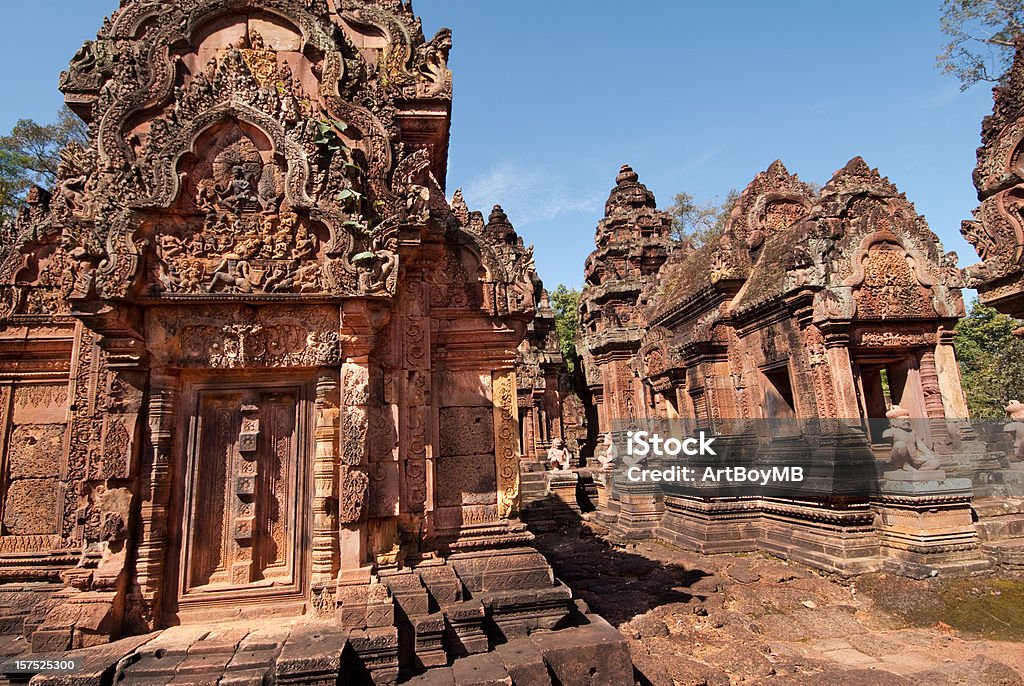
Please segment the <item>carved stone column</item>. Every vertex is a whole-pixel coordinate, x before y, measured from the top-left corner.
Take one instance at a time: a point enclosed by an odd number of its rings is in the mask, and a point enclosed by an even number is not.
[[[365,512],[369,491],[367,435],[368,431],[368,405],[369,368],[366,354],[347,358],[342,367],[341,421],[342,427],[341,444],[341,462],[339,474],[339,492],[338,519],[340,527],[340,566],[342,579],[347,573],[356,571],[367,562],[367,533],[365,519]]]
[[[312,553],[312,580],[314,609],[318,617],[329,617],[333,612],[334,593],[332,586],[339,569],[339,554],[337,521],[338,471],[339,461],[338,444],[339,438],[338,377],[336,372],[324,371],[317,380],[316,401],[315,452],[313,467],[314,485]]]
[[[921,387],[924,399],[924,408],[926,415],[929,419],[941,419],[944,414],[943,406],[934,351],[926,350],[921,354],[919,362]]]
[[[831,336],[827,339],[826,348],[827,366],[831,373],[832,387],[835,393],[836,418],[845,422],[850,426],[860,429],[860,415],[855,383],[849,349],[849,336]]]
[[[172,483],[172,458],[174,446],[178,386],[176,378],[166,373],[151,374],[148,398],[149,448],[143,460],[141,492],[141,514],[142,532],[137,554],[136,570],[140,599],[138,618],[151,629],[157,621],[167,553],[167,531]]]
[[[256,484],[261,477],[256,456],[260,430],[260,409],[257,397],[246,397],[241,408],[242,423],[239,435],[234,488],[235,497],[232,503],[232,536],[237,547],[236,554],[230,572],[231,583],[238,585],[244,585],[254,581],[254,550],[253,541],[256,518]]]
[[[520,483],[520,452],[518,443],[517,392],[516,378],[513,369],[494,372],[492,376],[492,387],[494,410],[494,422],[498,504],[498,514],[502,519],[518,515]]]
[[[961,379],[952,342],[953,331],[942,331],[934,353],[934,360],[945,418],[955,420],[965,420],[969,418],[969,412],[961,383]]]
[[[436,409],[433,410],[431,360],[429,353],[432,347],[428,290],[424,284],[424,270],[410,268],[400,302],[401,314],[395,335],[397,363],[402,371],[397,374],[396,397],[392,399],[399,407],[399,427],[398,454],[401,473],[400,491],[402,528],[407,534],[412,554],[418,552],[422,543],[424,518],[425,513],[433,509],[434,436],[430,426],[435,426]]]

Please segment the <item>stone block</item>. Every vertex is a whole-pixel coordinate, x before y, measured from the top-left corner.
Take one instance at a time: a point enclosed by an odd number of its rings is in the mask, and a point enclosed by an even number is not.
[[[576,686],[620,686],[633,683],[633,668],[628,644],[624,636],[597,615],[587,615],[590,624],[549,633],[539,632],[529,637],[541,652],[547,664],[560,683]]]
[[[436,462],[437,476],[437,490],[436,495],[439,506],[487,505],[495,501],[496,466],[493,453],[440,457]]]
[[[548,669],[544,661],[542,653],[534,642],[528,638],[518,638],[496,647],[495,652],[502,661],[515,686],[551,686]]]
[[[439,410],[439,439],[440,457],[467,455],[493,454],[494,444],[493,407],[444,407]]]
[[[279,683],[294,683],[303,679],[323,677],[340,674],[342,654],[349,636],[348,630],[328,624],[310,624],[295,626],[282,648],[275,665],[275,674]]]
[[[463,583],[449,565],[421,566],[416,570],[424,584],[439,607],[443,608],[450,604],[461,601],[463,597]]]
[[[349,637],[349,645],[361,668],[366,671],[375,686],[389,686],[397,681],[399,670],[398,645],[398,633],[396,628],[385,629],[381,628],[362,631],[352,631]]]
[[[178,666],[184,661],[187,655],[179,654],[160,653],[159,656],[150,654],[142,657],[136,662],[124,668],[125,675],[130,676],[134,679],[153,678],[166,676],[168,680],[176,674]]]
[[[454,675],[452,669],[448,668],[431,669],[424,673],[411,678],[404,683],[408,686],[456,686]]]
[[[231,629],[231,630],[211,632],[188,648],[188,654],[193,655],[226,653],[234,653],[241,641],[247,637],[249,633],[248,629]]]
[[[414,648],[415,660],[418,667],[432,667],[448,665],[448,657],[444,647],[444,637],[446,625],[443,613],[439,612],[428,616],[412,620],[412,628],[415,637]]]
[[[71,646],[73,630],[72,626],[67,628],[39,629],[32,634],[32,649],[33,653],[41,653],[62,652],[68,650]]]
[[[482,552],[453,554],[448,560],[466,586],[472,593],[479,593],[517,589],[550,587],[554,585],[554,575],[544,556],[532,548],[513,548],[513,549]]]
[[[491,618],[504,637],[509,639],[524,636],[536,630],[552,630],[570,614],[572,603],[572,590],[563,584],[559,583],[553,587],[513,590],[483,594],[481,598],[487,605]]]
[[[227,672],[219,681],[217,686],[264,686],[267,673],[267,670],[259,669],[252,669],[243,671]]]
[[[267,650],[239,650],[232,658],[226,668],[226,673],[240,672],[257,669],[262,669],[269,670],[273,668],[279,654],[279,650],[275,649]]]
[[[176,672],[179,675],[198,675],[209,676],[215,673],[219,676],[223,673],[232,656],[230,653],[217,653],[213,654],[200,654],[196,655],[190,654],[178,665]]]
[[[500,659],[492,653],[484,653],[463,658],[456,660],[452,667],[453,675],[458,686],[513,686],[512,678],[505,669]]]
[[[445,608],[444,613],[449,629],[447,633],[447,643],[449,651],[452,655],[457,657],[485,652],[489,651],[489,641],[483,630],[483,624],[486,614],[483,606],[479,600],[470,600],[452,604]]]
[[[940,481],[946,478],[946,473],[942,470],[919,470],[915,471],[899,470],[897,471],[887,471],[883,473],[883,479],[895,481]]]

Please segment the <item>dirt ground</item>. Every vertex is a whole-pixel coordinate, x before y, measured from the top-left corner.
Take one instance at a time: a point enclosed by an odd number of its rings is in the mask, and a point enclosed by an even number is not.
[[[879,685],[920,685],[1024,686],[1024,577],[912,580],[879,573],[851,580],[827,576],[800,565],[759,554],[705,556],[650,542],[626,546],[611,545],[584,526],[582,530],[541,535],[538,542],[561,578],[576,594],[629,638],[642,686],[726,686],[731,684],[840,686]]]

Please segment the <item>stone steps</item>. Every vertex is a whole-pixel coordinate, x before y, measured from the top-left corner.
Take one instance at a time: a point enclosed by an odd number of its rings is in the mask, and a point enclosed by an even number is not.
[[[982,550],[995,564],[1005,569],[1016,570],[1024,570],[1024,538],[1006,540],[983,544]]]
[[[972,506],[978,519],[976,526],[980,540],[984,543],[1020,538],[1024,537],[1024,499],[983,498],[974,500]]]
[[[59,675],[39,675],[31,682],[43,686],[83,686],[94,683],[116,683],[120,686],[151,686],[157,684],[216,683],[222,686],[261,686],[268,683],[310,686],[390,686],[398,682],[398,668],[379,670],[371,663],[357,664],[352,651],[358,651],[359,632],[349,632],[330,622],[313,622],[251,630],[238,625],[217,628],[175,627],[164,632],[61,655],[33,657],[76,657],[84,662],[84,681]],[[584,683],[593,686],[619,686],[633,683],[633,668],[627,640],[615,628],[580,605],[575,626],[552,631],[537,631],[505,641],[490,650],[452,659],[400,681],[421,686],[565,686]],[[0,686],[10,683],[28,683],[17,679],[0,674]]]
[[[983,552],[993,564],[1004,569],[1015,570],[1024,570],[1024,498],[981,498],[971,504],[978,519],[976,526]]]
[[[599,616],[586,614],[586,625],[552,632],[539,632],[501,644],[492,652],[473,655],[455,660],[450,666],[429,670],[401,683],[418,686],[564,686],[579,684],[617,686],[633,683],[633,670],[628,645],[622,635]]]

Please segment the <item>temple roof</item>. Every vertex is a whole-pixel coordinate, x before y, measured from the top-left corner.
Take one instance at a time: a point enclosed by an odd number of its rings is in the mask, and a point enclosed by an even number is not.
[[[751,267],[756,263],[766,265],[766,261],[757,258],[764,245],[771,243],[790,226],[809,211],[813,197],[812,190],[795,175],[791,175],[781,161],[776,160],[764,171],[758,174],[737,198],[722,229],[694,251],[676,250],[662,269],[648,301],[648,309],[652,322],[658,321],[670,313],[678,310],[690,300],[723,281],[734,282],[751,278]]]

